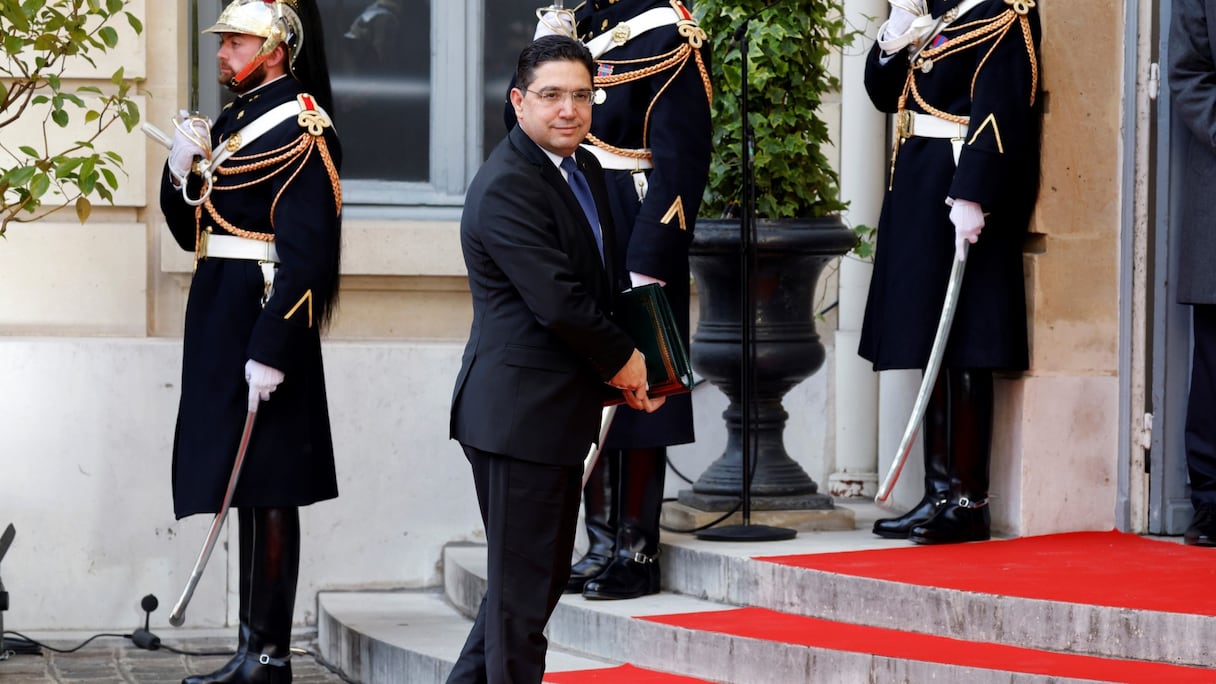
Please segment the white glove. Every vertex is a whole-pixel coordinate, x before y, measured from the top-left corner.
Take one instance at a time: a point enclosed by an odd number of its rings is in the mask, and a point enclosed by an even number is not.
[[[536,27],[533,40],[549,35],[564,35],[569,37],[576,38],[572,12],[559,12],[549,11],[541,15]]]
[[[210,122],[204,118],[190,117],[188,112],[182,109],[179,113],[180,124],[176,125],[173,142],[168,159],[170,172],[179,182],[183,182],[189,173],[196,157],[209,157],[206,149],[210,147]]]
[[[981,205],[972,201],[961,199],[947,200],[952,206],[949,217],[955,228],[956,259],[962,262],[965,258],[964,242],[975,244],[985,224],[985,220]]]
[[[890,16],[880,29],[878,36],[878,43],[886,55],[893,55],[908,46],[915,44],[924,39],[935,23],[921,0],[887,0],[891,6]]]
[[[883,37],[888,40],[899,37],[906,33],[918,15],[906,9],[902,5],[898,6],[893,4],[889,18],[884,26]]]
[[[248,407],[250,411],[256,411],[259,399],[263,401],[269,400],[271,394],[284,379],[284,372],[251,359],[245,364],[245,377],[249,385]]]

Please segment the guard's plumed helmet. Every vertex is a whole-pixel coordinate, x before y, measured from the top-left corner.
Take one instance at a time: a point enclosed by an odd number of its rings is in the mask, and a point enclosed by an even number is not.
[[[215,24],[202,31],[206,33],[236,33],[258,36],[266,39],[257,56],[269,55],[281,42],[286,44],[290,63],[294,64],[304,42],[304,29],[298,12],[296,0],[233,0],[222,12]]]
[[[215,24],[202,32],[207,33],[237,33],[264,37],[265,41],[257,54],[241,72],[233,77],[231,86],[235,86],[250,75],[280,44],[284,44],[288,54],[287,62],[289,71],[320,103],[329,112],[333,111],[332,94],[325,56],[322,22],[315,0],[232,0],[221,13]]]

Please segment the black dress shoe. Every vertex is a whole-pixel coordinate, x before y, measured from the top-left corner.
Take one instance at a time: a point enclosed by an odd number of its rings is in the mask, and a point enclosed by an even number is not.
[[[583,590],[583,596],[588,599],[603,600],[612,600],[631,599],[660,592],[660,572],[657,554],[649,557],[639,553],[631,557],[616,557],[600,575],[587,582]]]
[[[1216,547],[1216,505],[1206,504],[1198,507],[1195,512],[1191,523],[1184,535],[1184,543],[1188,545],[1208,547]]]
[[[902,516],[875,520],[873,527],[873,533],[881,537],[895,539],[907,539],[914,528],[928,522],[947,502],[948,498],[946,494],[931,493],[925,495],[918,504]]]
[[[930,521],[913,529],[908,537],[911,542],[924,545],[959,543],[990,540],[990,515],[986,500],[978,504],[963,499],[958,502],[947,503]]]
[[[607,567],[609,563],[609,557],[591,551],[572,566],[570,575],[565,589],[565,593],[581,593],[588,581],[600,575]]]

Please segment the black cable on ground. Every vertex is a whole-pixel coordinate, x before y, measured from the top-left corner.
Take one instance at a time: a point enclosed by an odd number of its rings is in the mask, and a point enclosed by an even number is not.
[[[165,650],[178,655],[197,656],[203,657],[210,656],[230,656],[235,654],[234,650],[210,651],[193,651],[181,649],[157,641],[157,647],[145,647],[135,642],[134,634],[104,633],[95,634],[74,647],[63,649],[54,647],[26,636],[16,631],[4,631],[4,643],[6,650],[12,651],[16,654],[27,654],[40,655],[42,649],[60,654],[69,654],[78,651],[96,639],[105,637],[126,639],[130,640],[138,646],[147,650]],[[9,634],[15,636],[15,640],[9,638]]]

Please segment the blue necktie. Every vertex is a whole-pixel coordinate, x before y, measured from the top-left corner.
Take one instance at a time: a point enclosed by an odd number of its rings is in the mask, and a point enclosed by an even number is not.
[[[600,229],[596,207],[586,178],[578,168],[572,157],[565,157],[561,162],[560,167],[567,172],[568,182],[588,221],[591,226],[602,261],[604,257],[603,250],[602,233]]]

